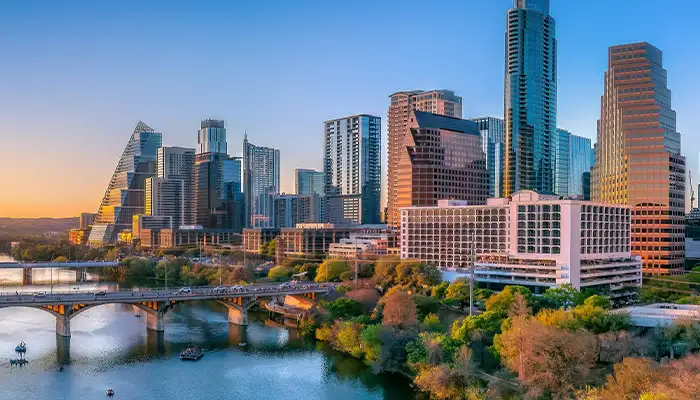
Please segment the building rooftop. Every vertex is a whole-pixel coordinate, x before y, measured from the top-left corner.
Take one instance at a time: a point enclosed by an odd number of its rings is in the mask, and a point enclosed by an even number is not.
[[[451,117],[415,110],[414,113],[416,121],[421,128],[426,128],[441,129],[458,132],[475,135],[480,135],[477,124],[475,122],[458,118]]]

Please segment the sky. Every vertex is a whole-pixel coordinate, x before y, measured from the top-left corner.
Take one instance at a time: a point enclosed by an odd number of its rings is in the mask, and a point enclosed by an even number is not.
[[[407,0],[313,1],[309,0],[227,1],[74,1],[66,2],[26,0],[3,3],[0,24],[0,217],[66,217],[97,210],[112,173],[136,123],[141,119],[163,135],[163,145],[195,147],[200,119],[215,118],[226,120],[229,154],[240,157],[244,130],[252,143],[281,149],[282,191],[294,192],[294,168],[322,168],[323,121],[363,112],[382,117],[384,142],[389,95],[399,90],[450,88],[463,98],[463,117],[503,116],[504,47],[506,14],[513,0],[444,0],[432,2]],[[609,46],[646,40],[662,50],[687,165],[700,182],[698,167],[699,131],[696,113],[700,111],[699,36],[693,16],[696,0],[551,0],[551,15],[555,18],[558,47],[558,126],[594,140]]]

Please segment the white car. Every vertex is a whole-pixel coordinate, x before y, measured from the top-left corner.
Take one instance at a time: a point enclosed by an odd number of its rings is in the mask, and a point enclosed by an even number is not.
[[[32,295],[35,297],[44,297],[46,294],[46,292],[37,292]]]
[[[191,293],[192,291],[190,287],[184,287],[179,290],[179,293]]]

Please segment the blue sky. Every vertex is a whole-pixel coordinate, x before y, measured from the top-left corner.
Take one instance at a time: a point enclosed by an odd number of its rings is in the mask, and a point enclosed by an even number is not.
[[[294,167],[322,168],[322,121],[356,113],[375,114],[385,120],[389,94],[399,90],[444,88],[454,90],[464,98],[464,117],[488,115],[502,117],[505,19],[512,0],[374,1],[123,1],[117,2],[83,1],[60,2],[27,0],[3,4],[0,26],[0,216],[68,216],[97,209],[113,169],[136,122],[140,119],[164,134],[164,144],[195,147],[199,120],[209,117],[226,119],[230,154],[240,156],[244,129],[252,143],[280,148],[282,163],[282,190],[293,192]],[[699,183],[697,122],[692,113],[700,111],[700,87],[698,37],[692,13],[698,8],[692,0],[551,0],[551,13],[556,20],[558,47],[558,125],[579,135],[595,138],[608,45],[646,40],[662,50],[685,156]]]

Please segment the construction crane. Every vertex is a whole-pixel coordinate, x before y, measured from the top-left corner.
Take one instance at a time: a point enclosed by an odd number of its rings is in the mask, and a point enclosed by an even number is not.
[[[695,193],[692,182],[692,174],[691,170],[688,170],[689,182],[691,193],[691,209],[695,208],[694,207],[695,201]]]

